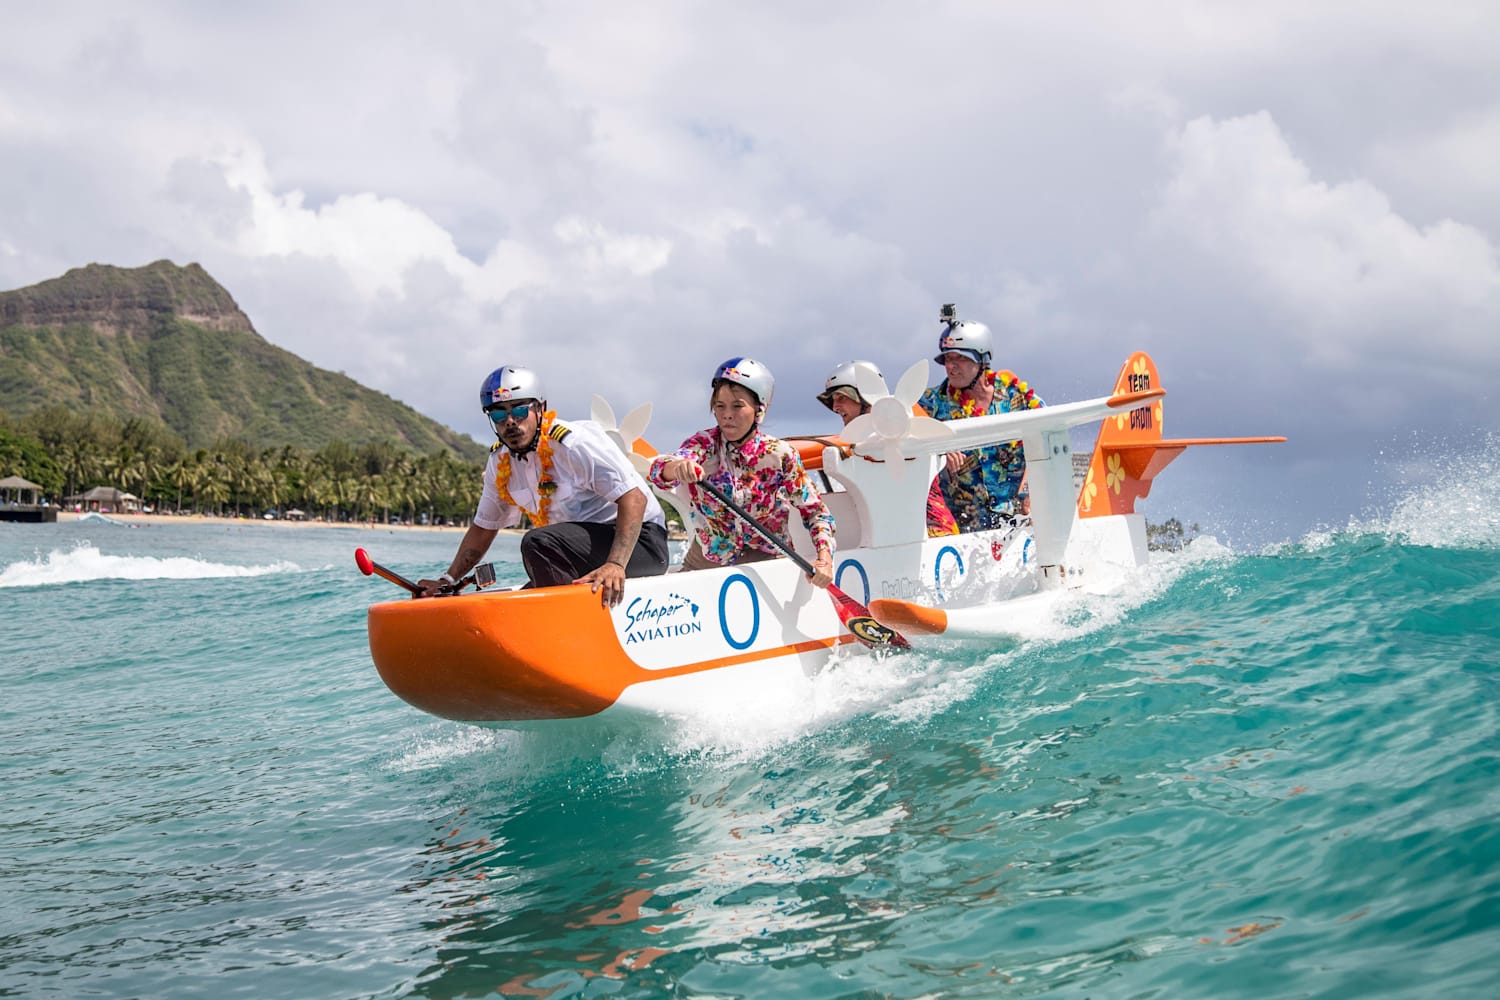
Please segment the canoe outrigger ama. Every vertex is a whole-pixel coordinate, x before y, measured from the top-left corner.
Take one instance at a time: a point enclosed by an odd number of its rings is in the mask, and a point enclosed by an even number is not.
[[[1139,351],[1124,364],[1111,396],[1026,411],[954,420],[935,433],[931,422],[911,419],[911,405],[925,383],[926,360],[912,366],[891,394],[883,382],[864,393],[873,407],[860,439],[793,438],[810,470],[819,470],[836,487],[824,497],[838,524],[835,584],[882,622],[920,643],[924,637],[984,639],[1011,635],[1021,610],[1075,588],[1105,591],[1148,557],[1144,518],[1133,509],[1159,472],[1189,446],[1282,441],[1280,437],[1165,440],[1162,436],[1163,391],[1152,358]],[[435,716],[472,724],[513,729],[602,716],[620,721],[693,716],[706,705],[736,704],[771,686],[803,685],[855,636],[791,560],[781,560],[629,580],[624,602],[606,610],[586,585],[480,592],[445,598],[378,603],[367,612],[371,655],[383,681],[398,697]],[[1031,497],[1031,517],[1014,528],[928,538],[924,499],[944,453],[1015,440],[1024,443]],[[595,416],[639,463],[656,452],[639,437],[649,417],[649,404],[631,412],[617,429],[609,406],[596,398]],[[1070,427],[1103,421],[1081,490],[1074,488]],[[797,550],[810,554],[810,541],[793,518]],[[684,497],[660,492],[663,501],[686,512]]]

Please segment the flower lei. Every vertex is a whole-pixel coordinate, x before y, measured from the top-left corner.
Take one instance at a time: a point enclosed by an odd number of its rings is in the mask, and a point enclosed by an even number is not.
[[[1032,388],[1008,370],[988,373],[990,384],[996,395],[1008,393],[1013,387],[1022,394],[1022,409],[1037,409],[1041,404]],[[976,396],[964,390],[949,390],[956,395],[964,395],[960,403],[961,417],[969,417],[979,415]],[[1019,447],[1020,441],[1011,441],[1010,448]]]
[[[508,482],[512,472],[513,455],[507,454],[502,461],[497,461],[495,482],[499,495],[504,502],[525,512],[535,528],[548,524],[548,512],[553,495],[557,489],[557,484],[551,477],[553,465],[551,429],[556,416],[555,411],[546,411],[542,417],[538,432],[536,451],[540,465],[538,488],[539,508],[534,512],[515,500],[508,489]]]
[[[1032,388],[1024,381],[1019,380],[1015,375],[1007,370],[988,373],[991,386],[998,393],[1009,392],[1013,386],[1022,394],[1022,408],[1027,409],[1038,408],[1041,404]],[[951,389],[955,396],[963,394],[967,397],[962,398],[960,404],[962,417],[971,417],[979,414],[977,403],[977,397],[962,390]]]

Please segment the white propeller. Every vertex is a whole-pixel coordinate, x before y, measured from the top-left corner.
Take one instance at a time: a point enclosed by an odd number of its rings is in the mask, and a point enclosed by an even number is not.
[[[647,402],[630,411],[617,426],[613,409],[603,397],[596,394],[591,397],[591,419],[602,427],[607,435],[628,455],[634,455],[633,445],[643,434],[652,414],[652,404]]]
[[[652,413],[652,404],[648,401],[630,411],[617,426],[613,407],[602,397],[594,393],[591,399],[591,419],[602,427],[607,435],[621,450],[643,478],[647,478],[652,459],[635,451],[634,445],[644,434]],[[674,490],[664,490],[655,486],[650,486],[659,499],[676,510],[685,525],[691,524],[691,507],[685,496]]]
[[[844,428],[843,437],[852,443],[856,452],[884,461],[902,463],[906,459],[900,448],[902,441],[950,438],[955,434],[946,424],[931,417],[913,415],[912,410],[926,386],[927,361],[917,361],[902,376],[893,395],[888,391],[884,381],[874,369],[864,365],[856,365],[856,380],[861,394],[871,405],[870,411],[857,417]],[[901,467],[898,463],[893,471],[899,476]]]

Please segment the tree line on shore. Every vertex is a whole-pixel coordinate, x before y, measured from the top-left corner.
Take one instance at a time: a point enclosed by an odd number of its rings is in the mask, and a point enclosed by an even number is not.
[[[156,510],[235,516],[301,508],[310,517],[333,521],[403,520],[410,523],[466,523],[480,498],[482,466],[442,450],[419,456],[387,440],[357,444],[335,440],[314,451],[289,446],[259,447],[241,440],[221,440],[206,448],[189,449],[180,437],[158,422],[51,407],[15,419],[0,411],[0,478],[15,474],[40,485],[47,500],[56,505],[95,486],[112,486],[134,494]]]

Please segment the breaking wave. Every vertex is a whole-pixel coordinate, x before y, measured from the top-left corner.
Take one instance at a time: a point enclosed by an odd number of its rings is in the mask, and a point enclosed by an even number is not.
[[[68,550],[54,550],[32,561],[18,561],[0,568],[0,587],[33,587],[117,579],[124,580],[198,579],[260,576],[270,574],[300,571],[300,566],[284,561],[258,566],[245,566],[217,563],[190,557],[159,557],[104,554],[92,544],[81,544]]]

